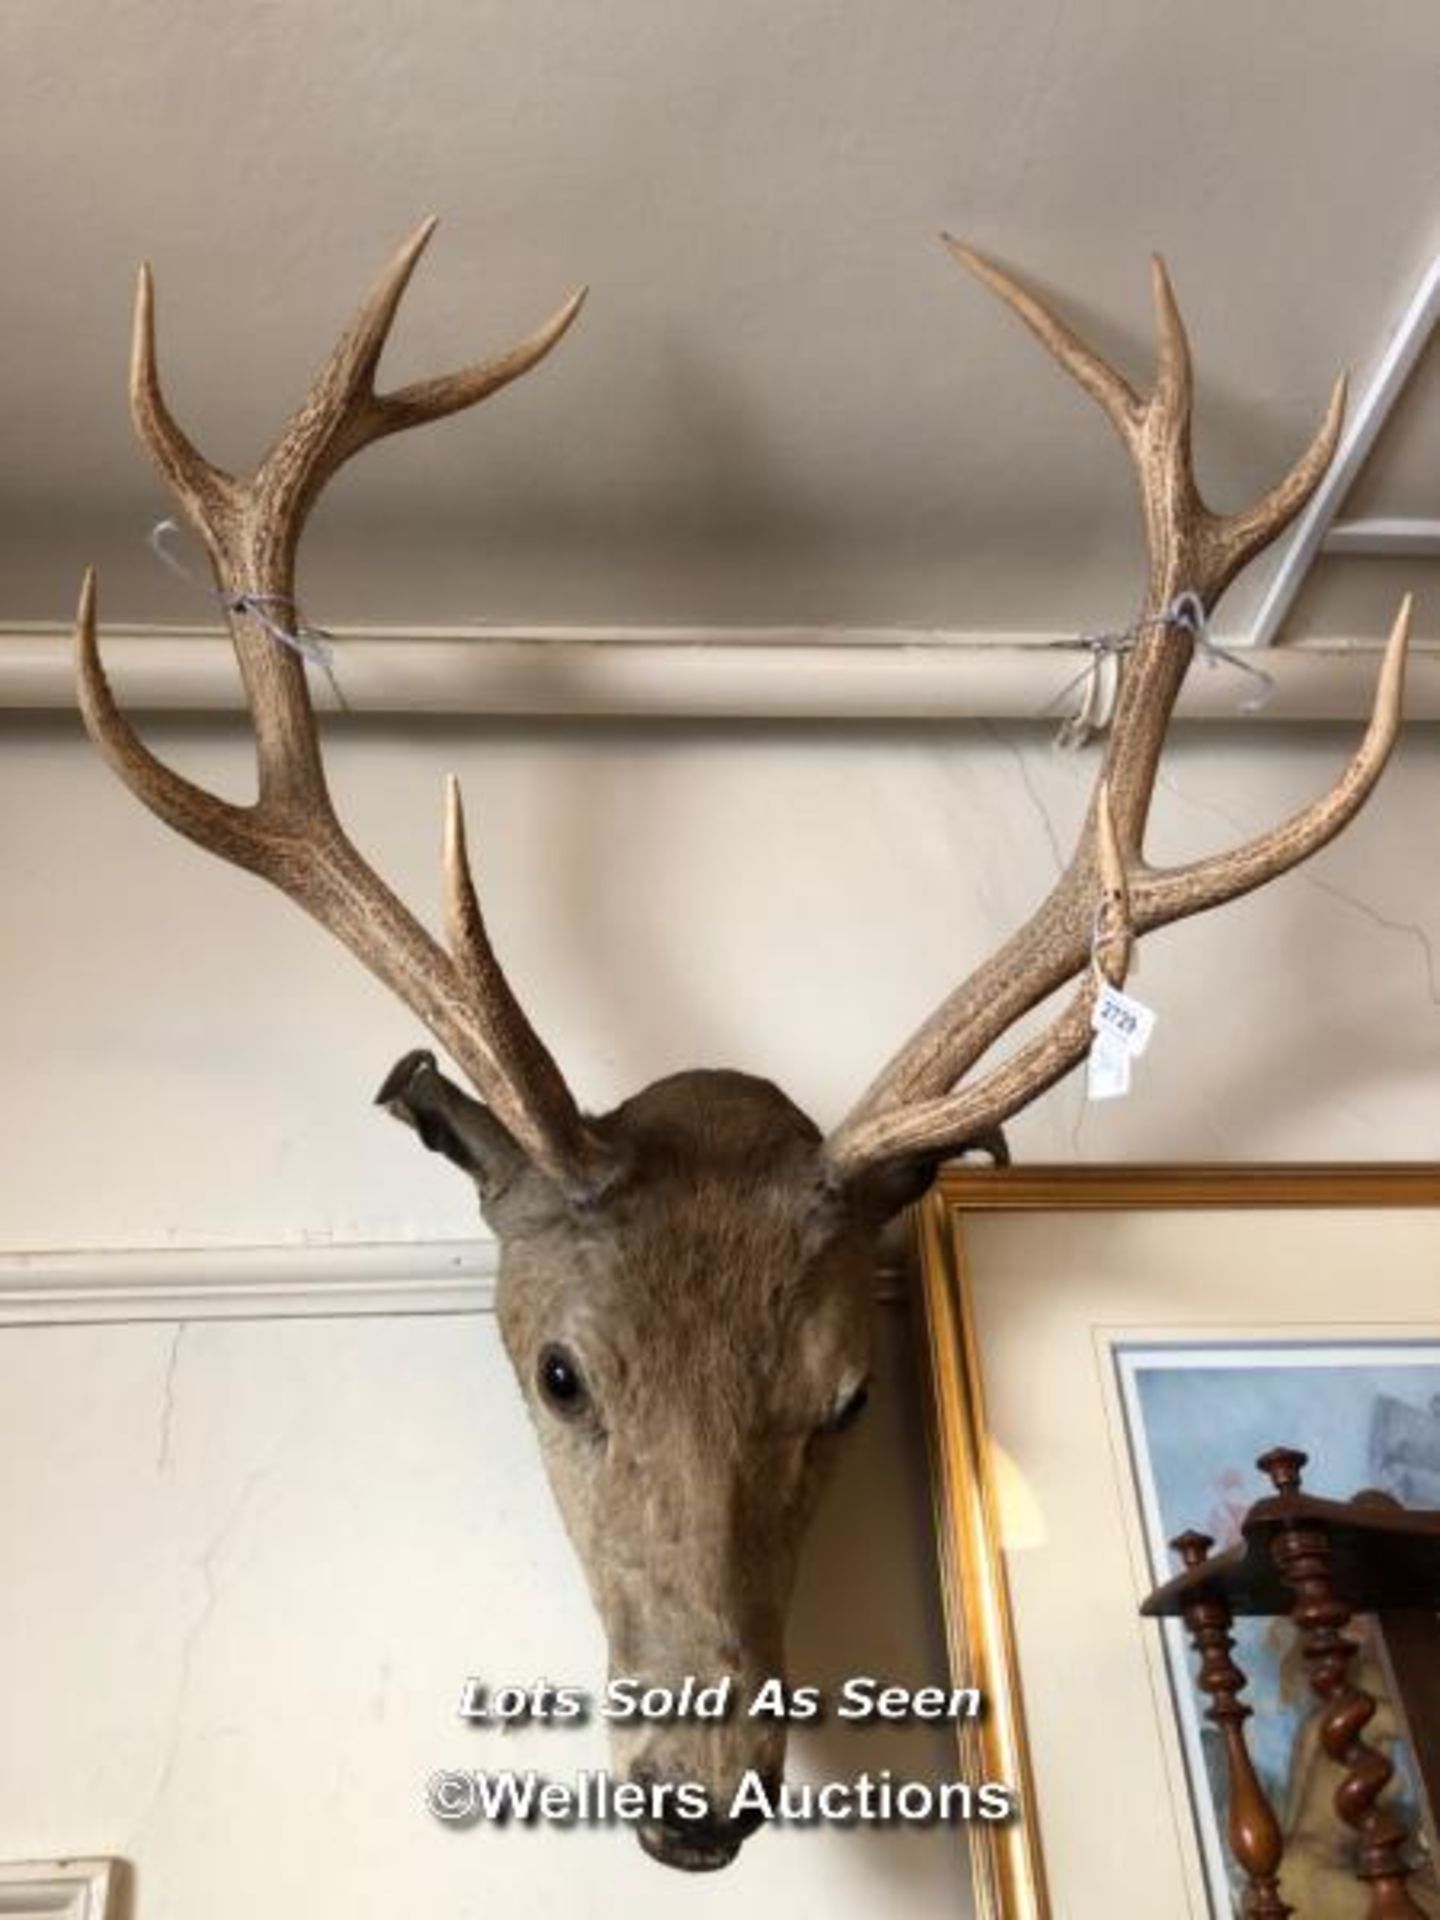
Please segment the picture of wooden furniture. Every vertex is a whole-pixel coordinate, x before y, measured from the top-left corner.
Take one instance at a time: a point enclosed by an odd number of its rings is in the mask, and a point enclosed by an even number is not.
[[[1374,1615],[1388,1680],[1430,1830],[1440,1801],[1440,1510],[1408,1509],[1386,1492],[1361,1492],[1348,1502],[1314,1498],[1301,1488],[1305,1453],[1277,1446],[1256,1462],[1275,1490],[1250,1507],[1241,1525],[1241,1543],[1212,1558],[1210,1537],[1191,1530],[1172,1541],[1184,1569],[1143,1601],[1144,1615],[1182,1618],[1200,1660],[1197,1685],[1210,1698],[1206,1716],[1222,1735],[1228,1790],[1227,1841],[1248,1885],[1242,1911],[1247,1920],[1327,1920],[1326,1914],[1289,1905],[1281,1890],[1286,1850],[1280,1822],[1252,1763],[1246,1741],[1246,1676],[1232,1658],[1231,1627],[1238,1615],[1288,1618],[1294,1627],[1312,1691],[1321,1705],[1317,1736],[1324,1752],[1340,1771],[1332,1818],[1352,1831],[1353,1876],[1368,1893],[1367,1920],[1424,1920],[1430,1911],[1410,1891],[1417,1833],[1386,1794],[1396,1771],[1393,1762],[1369,1734],[1379,1704],[1358,1664],[1362,1642],[1347,1630],[1357,1615]]]

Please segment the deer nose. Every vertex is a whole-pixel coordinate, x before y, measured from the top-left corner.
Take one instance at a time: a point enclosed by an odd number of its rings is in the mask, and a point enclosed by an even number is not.
[[[765,1815],[756,1808],[748,1806],[734,1818],[712,1811],[693,1819],[678,1811],[667,1815],[660,1824],[666,1835],[679,1841],[707,1847],[728,1848],[737,1847],[763,1824]],[[780,1778],[778,1772],[768,1772],[761,1777],[766,1800],[773,1802],[779,1792]]]
[[[639,1835],[647,1851],[664,1864],[699,1872],[728,1864],[746,1839],[764,1822],[764,1813],[750,1805],[734,1817],[716,1811],[712,1805],[701,1815],[689,1816],[678,1808],[668,1808],[662,1817]],[[767,1769],[759,1776],[766,1801],[773,1804],[782,1782],[779,1769]],[[661,1778],[655,1769],[644,1764],[632,1770],[631,1779],[653,1789]]]

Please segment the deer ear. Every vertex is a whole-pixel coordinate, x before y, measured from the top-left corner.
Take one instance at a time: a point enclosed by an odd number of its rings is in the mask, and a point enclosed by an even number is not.
[[[930,1189],[943,1161],[985,1154],[997,1168],[1010,1165],[1008,1145],[1002,1129],[998,1127],[951,1152],[919,1155],[883,1161],[860,1172],[846,1184],[845,1200],[850,1210],[877,1227],[922,1197]]]
[[[432,1053],[417,1049],[404,1056],[391,1070],[376,1096],[376,1103],[415,1130],[427,1149],[442,1154],[476,1181],[483,1202],[497,1196],[528,1163],[524,1153],[486,1105],[452,1083],[439,1071]]]
[[[940,1163],[934,1156],[888,1161],[863,1170],[846,1183],[843,1192],[845,1210],[850,1217],[862,1221],[871,1229],[877,1229],[905,1208],[917,1201],[929,1190]]]

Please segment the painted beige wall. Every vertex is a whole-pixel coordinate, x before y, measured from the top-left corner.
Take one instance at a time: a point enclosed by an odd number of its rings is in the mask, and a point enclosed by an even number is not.
[[[955,980],[1037,902],[1078,824],[1095,763],[1056,752],[1044,728],[734,729],[444,725],[337,726],[330,754],[341,804],[366,850],[421,912],[434,915],[443,774],[459,770],[469,799],[482,891],[499,949],[586,1104],[602,1108],[653,1077],[691,1064],[731,1065],[771,1075],[823,1123],[833,1122],[890,1050]],[[3,1243],[13,1248],[463,1237],[476,1226],[469,1195],[449,1168],[421,1153],[368,1103],[391,1060],[418,1040],[413,1019],[284,901],[166,833],[116,786],[69,721],[11,721],[0,757],[0,869],[7,877]],[[1434,839],[1440,747],[1432,728],[1409,729],[1371,810],[1311,867],[1222,914],[1167,930],[1145,946],[1136,985],[1162,1019],[1130,1102],[1091,1110],[1070,1082],[1014,1125],[1015,1148],[1031,1159],[1406,1157],[1440,1152],[1440,993],[1433,952],[1440,906]],[[1174,734],[1155,809],[1152,851],[1174,859],[1222,846],[1281,818],[1330,782],[1354,741],[1353,728],[1190,728]],[[148,734],[178,765],[243,794],[249,757],[236,731],[168,725]]]
[[[649,1862],[624,1832],[445,1829],[423,1807],[424,1782],[439,1768],[540,1769],[562,1781],[606,1763],[601,1728],[506,1734],[463,1727],[455,1712],[466,1675],[527,1686],[540,1678],[599,1688],[604,1648],[543,1487],[531,1437],[488,1316],[57,1328],[0,1334],[0,1520],[8,1546],[0,1612],[0,1682],[7,1700],[0,1775],[5,1855],[119,1852],[136,1863],[136,1920],[246,1920],[260,1912],[371,1919],[418,1912],[451,1919],[732,1913],[867,1916],[895,1901],[928,1920],[965,1912],[963,1855],[946,1830],[788,1831],[767,1836],[722,1877],[682,1881]],[[927,1508],[898,1316],[891,1314],[877,1420],[857,1443],[815,1536],[791,1623],[796,1676],[832,1688],[857,1671],[928,1684],[943,1667],[928,1568]],[[950,1762],[935,1728],[859,1730],[834,1724],[796,1738],[794,1777],[847,1778],[864,1767],[939,1776]]]

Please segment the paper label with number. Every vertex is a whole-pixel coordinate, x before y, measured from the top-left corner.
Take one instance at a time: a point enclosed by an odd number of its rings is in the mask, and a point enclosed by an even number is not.
[[[1107,984],[1098,994],[1092,1011],[1091,1024],[1097,1035],[1109,1036],[1121,1043],[1130,1058],[1139,1058],[1145,1051],[1153,1033],[1157,1017],[1153,1010],[1137,999],[1123,992],[1120,988]]]

